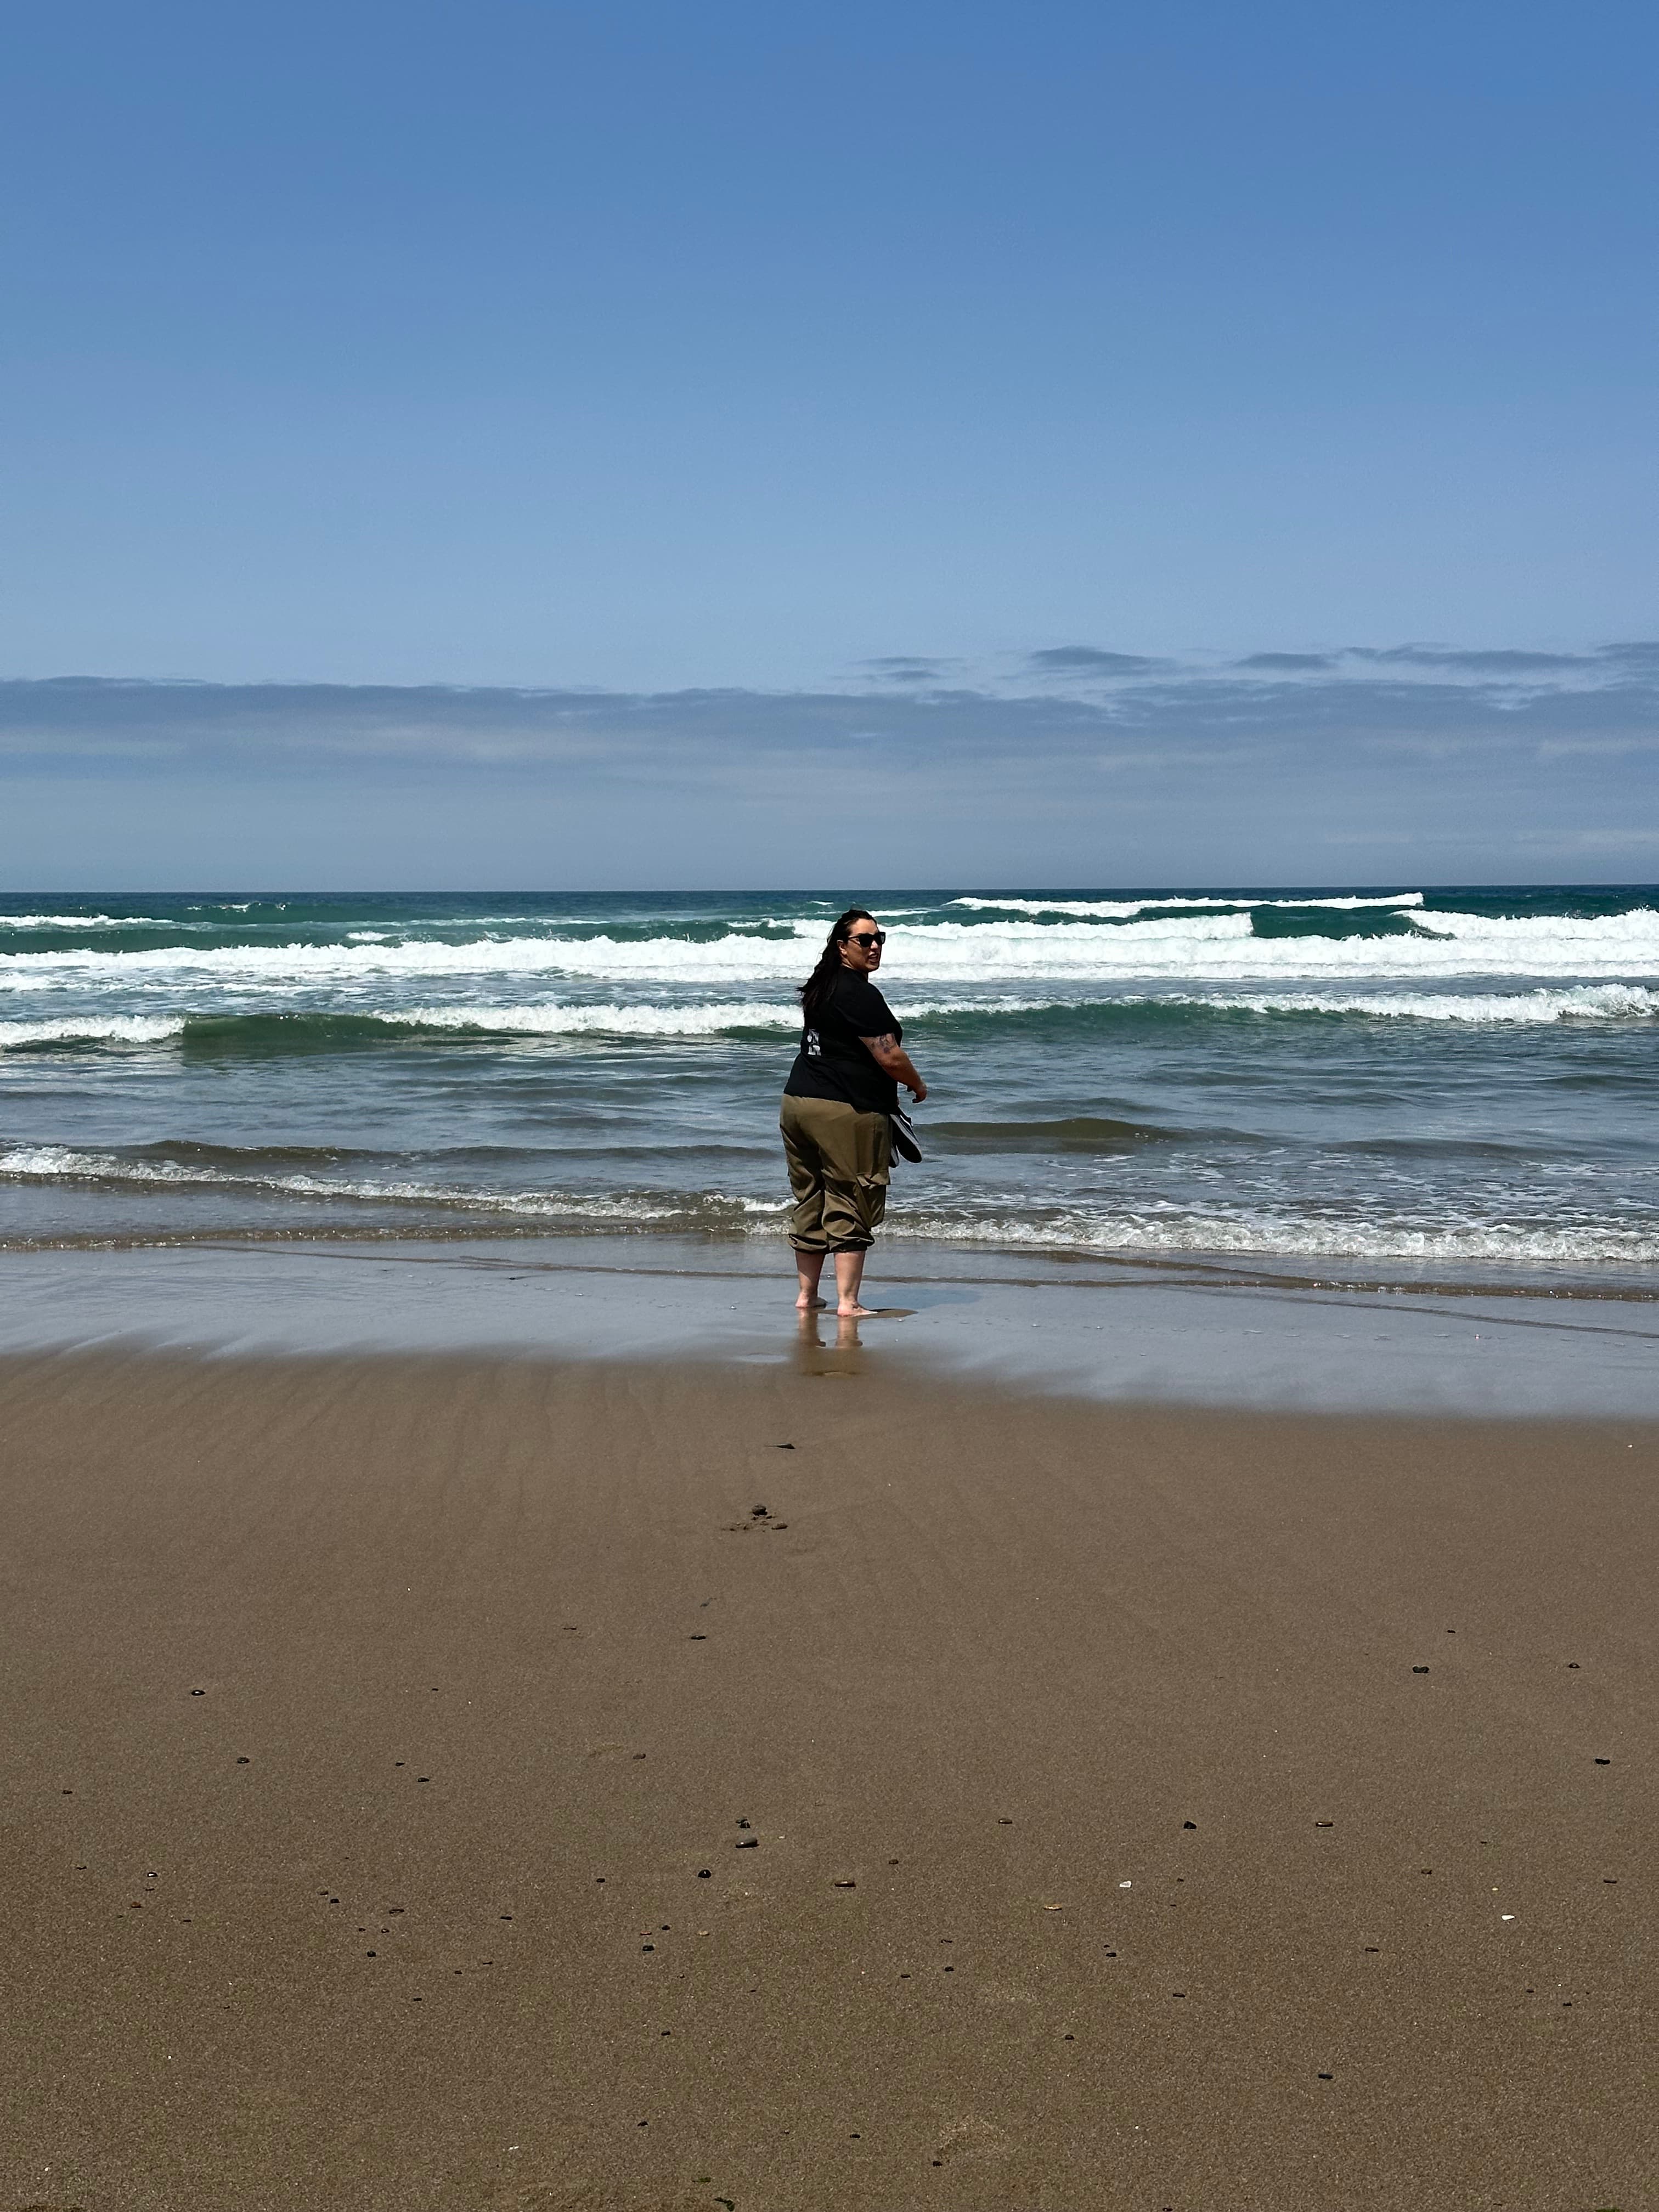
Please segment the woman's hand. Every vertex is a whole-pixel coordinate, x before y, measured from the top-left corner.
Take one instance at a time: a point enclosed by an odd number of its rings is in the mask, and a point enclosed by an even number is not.
[[[910,1091],[915,1103],[919,1104],[924,1101],[927,1094],[927,1085],[918,1076],[917,1079],[906,1086]]]

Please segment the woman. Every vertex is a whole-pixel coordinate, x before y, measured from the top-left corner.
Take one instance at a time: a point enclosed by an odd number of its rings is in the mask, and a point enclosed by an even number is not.
[[[801,1047],[786,1084],[781,1123],[794,1202],[789,1233],[796,1255],[799,1288],[796,1306],[804,1312],[823,1304],[817,1290],[825,1254],[834,1254],[838,1316],[853,1319],[868,1315],[859,1299],[865,1256],[884,1212],[891,1153],[891,1120],[902,1081],[920,1103],[927,1088],[902,1046],[902,1029],[872,978],[879,968],[885,934],[865,909],[850,908],[836,921],[817,967],[800,989],[804,1028]]]

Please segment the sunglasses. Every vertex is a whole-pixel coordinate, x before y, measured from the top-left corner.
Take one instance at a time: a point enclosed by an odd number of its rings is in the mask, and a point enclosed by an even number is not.
[[[886,941],[887,933],[878,930],[873,933],[850,935],[848,942],[866,950],[872,946],[882,946]]]

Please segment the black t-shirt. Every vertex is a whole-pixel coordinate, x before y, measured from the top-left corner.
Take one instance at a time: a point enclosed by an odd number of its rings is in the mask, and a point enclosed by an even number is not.
[[[785,1085],[785,1094],[839,1100],[860,1111],[890,1114],[897,1105],[898,1083],[884,1073],[861,1039],[889,1035],[900,1039],[902,1031],[878,989],[865,976],[845,968],[832,977],[805,1025],[800,1048]]]

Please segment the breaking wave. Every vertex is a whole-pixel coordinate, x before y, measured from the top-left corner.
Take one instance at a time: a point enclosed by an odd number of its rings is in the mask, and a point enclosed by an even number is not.
[[[1125,901],[1082,901],[1012,897],[956,896],[948,905],[972,910],[1117,920],[1153,911],[1163,914],[1209,910],[1263,910],[1354,912],[1367,910],[1404,910],[1425,906],[1425,895],[1419,891],[1390,895],[1261,898],[1174,895]]]
[[[1273,1255],[1398,1262],[1484,1261],[1536,1267],[1607,1262],[1637,1266],[1659,1259],[1659,1233],[1650,1222],[1626,1226],[1602,1220],[1543,1221],[1438,1220],[1176,1206],[1146,1212],[1056,1207],[1025,1213],[901,1205],[888,1216],[886,1237],[968,1245],[1104,1254],[1174,1253],[1265,1258]],[[283,1168],[278,1161],[143,1158],[50,1145],[0,1151],[0,1182],[91,1186],[106,1192],[210,1191],[245,1199],[326,1201],[356,1214],[378,1207],[416,1234],[421,1219],[465,1218],[473,1230],[696,1231],[775,1238],[783,1233],[787,1210],[781,1200],[714,1190],[631,1189],[580,1193],[559,1188],[495,1189],[403,1176],[372,1180],[360,1172],[335,1176]]]
[[[895,1183],[889,1232],[1009,1249],[1583,1266],[1589,1271],[1659,1259],[1659,1161],[1648,1109],[1659,984],[1659,890],[1628,889],[1046,894],[1024,887],[1006,896],[911,893],[875,901],[890,933],[883,982],[934,1091],[920,1120],[924,1162]],[[0,1170],[9,1237],[77,1233],[420,1236],[657,1232],[775,1237],[784,1221],[775,1109],[799,1018],[793,994],[842,896],[184,898],[133,892],[19,896],[0,918]]]
[[[34,932],[58,929],[70,930],[104,931],[127,928],[161,928],[189,927],[173,920],[150,916],[114,916],[103,914],[76,915],[59,913],[0,913],[0,929]]]
[[[696,1004],[623,1003],[416,1006],[358,1013],[304,1007],[236,1012],[64,1016],[35,1021],[0,1020],[0,1051],[178,1048],[206,1053],[323,1053],[438,1041],[597,1039],[687,1040],[794,1033],[799,1012],[788,1002],[746,1000]],[[1188,1024],[1210,1017],[1307,1018],[1514,1026],[1648,1020],[1659,1014],[1659,989],[1627,983],[1474,994],[1433,992],[1132,994],[1109,998],[922,998],[904,1002],[910,1022],[949,1029],[1000,1030],[1025,1017],[1042,1017],[1047,1028],[1164,1021]]]
[[[1391,908],[1386,934],[1257,930],[1250,910],[1217,905],[1215,910],[1157,913],[1126,921],[1009,919],[995,927],[967,921],[923,923],[896,936],[889,955],[897,988],[1151,982],[1207,984],[1338,980],[1378,982],[1471,977],[1638,981],[1659,977],[1659,912],[1649,907],[1602,915],[1491,915]],[[425,938],[357,943],[151,946],[122,951],[80,947],[0,953],[0,986],[13,992],[163,986],[247,990],[409,984],[420,977],[455,981],[565,977],[589,983],[711,988],[791,985],[804,971],[799,938],[730,933],[713,937],[484,936],[458,942]]]

